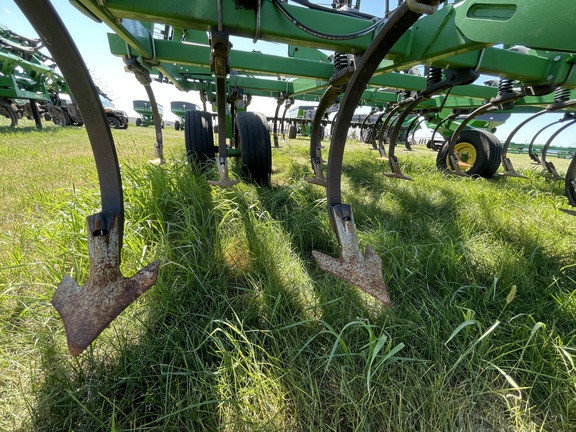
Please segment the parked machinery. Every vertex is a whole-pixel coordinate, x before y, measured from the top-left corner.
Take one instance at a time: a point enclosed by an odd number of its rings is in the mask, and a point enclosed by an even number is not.
[[[39,39],[32,39],[19,35],[0,24],[0,115],[9,119],[11,127],[16,127],[19,119],[24,117],[34,119],[38,128],[42,128],[41,115],[49,120],[54,112],[59,119],[62,112],[59,103],[59,93],[67,91],[67,86],[63,77],[54,71],[54,64],[53,60],[39,51],[43,45]]]
[[[186,112],[199,110],[199,107],[195,104],[189,102],[177,101],[171,101],[171,112],[179,118],[175,121],[174,126],[175,130],[179,130],[184,129]]]
[[[154,118],[153,113],[152,106],[150,102],[145,100],[133,100],[133,109],[138,113],[140,117],[136,119],[136,126],[140,126],[147,127],[154,124]],[[163,113],[163,106],[157,103],[157,107],[160,115],[160,119],[162,119]]]
[[[384,11],[383,17],[368,16],[357,7],[334,9],[303,0],[281,1],[195,0],[194,7],[183,10],[179,1],[145,2],[126,0],[72,0],[81,11],[97,21],[103,21],[115,32],[109,36],[111,52],[124,58],[128,68],[149,91],[151,76],[170,81],[181,90],[214,95],[219,129],[218,144],[214,145],[212,117],[205,109],[186,112],[186,148],[192,162],[215,159],[221,178],[212,184],[229,187],[239,181],[228,178],[228,156],[240,156],[245,171],[254,182],[270,183],[272,151],[267,119],[256,113],[237,109],[237,103],[248,95],[274,96],[280,106],[290,100],[318,100],[310,131],[311,182],[326,186],[329,217],[342,251],[338,259],[317,251],[312,252],[320,267],[354,284],[388,305],[392,304],[383,280],[380,259],[368,245],[364,254],[359,250],[352,207],[344,203],[340,187],[346,136],[356,108],[360,103],[382,110],[375,119],[369,140],[389,160],[391,178],[408,179],[395,153],[396,144],[416,116],[423,116],[443,138],[436,165],[458,176],[493,175],[503,165],[505,175],[520,177],[507,157],[508,141],[502,146],[489,130],[470,127],[486,113],[533,112],[533,117],[549,112],[571,111],[574,107],[576,43],[569,35],[576,18],[573,0],[556,0],[554,7],[539,0],[463,0],[457,3],[438,0],[402,0],[396,9]],[[154,283],[158,266],[155,262],[131,278],[123,278],[118,269],[123,217],[123,205],[118,166],[104,117],[86,123],[91,139],[100,138],[94,152],[99,174],[109,179],[102,187],[102,212],[89,217],[89,247],[94,251],[90,279],[80,292],[74,281],[66,279],[57,291],[53,302],[63,318],[72,354],[80,353],[123,308]],[[55,14],[48,1],[16,0],[40,35],[51,40],[52,54],[63,70],[83,112],[98,113],[100,108],[92,85],[73,45],[62,33]],[[289,58],[232,49],[230,35],[289,44]],[[332,130],[327,165],[322,156],[320,132],[326,111],[336,103],[340,104]],[[565,176],[566,194],[571,205],[576,207],[576,158]],[[474,84],[481,73],[500,77],[495,86]],[[101,307],[103,295],[114,299],[105,310]],[[157,153],[161,159],[161,135],[157,137]],[[336,53],[326,62],[325,50]],[[85,316],[95,317],[87,327]]]
[[[0,114],[9,119],[11,127],[15,127],[21,118],[34,119],[38,128],[42,128],[41,116],[47,121],[52,120],[56,125],[65,126],[82,126],[84,121],[68,85],[62,76],[55,71],[56,65],[53,60],[40,51],[44,46],[40,39],[32,39],[19,35],[0,24]],[[100,99],[103,105],[111,128],[128,128],[128,118],[126,113],[115,108],[110,99],[104,92],[97,88]]]

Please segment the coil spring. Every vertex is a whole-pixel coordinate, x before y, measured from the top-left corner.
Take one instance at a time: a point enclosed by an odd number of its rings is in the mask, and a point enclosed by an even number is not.
[[[427,70],[427,87],[429,87],[442,81],[442,70],[441,68],[433,67],[429,67]]]
[[[571,91],[569,89],[558,87],[555,91],[554,98],[554,102],[556,103],[565,102],[569,100],[570,100],[571,95]]]
[[[344,70],[348,67],[348,57],[346,53],[341,53],[335,52],[333,61],[334,67],[334,73]]]
[[[498,89],[498,94],[501,95],[508,94],[513,92],[513,88],[514,80],[505,78],[503,78],[499,80]]]

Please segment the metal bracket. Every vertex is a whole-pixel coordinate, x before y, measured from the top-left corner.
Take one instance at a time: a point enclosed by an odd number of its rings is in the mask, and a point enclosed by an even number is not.
[[[504,168],[504,172],[501,173],[502,176],[505,176],[519,178],[527,179],[529,178],[516,172],[510,159],[511,158],[505,157],[503,156],[501,160],[502,165]]]
[[[560,175],[559,174],[556,169],[554,164],[551,162],[545,162],[545,167],[548,173],[549,173],[552,180],[562,181],[566,179]]]
[[[411,177],[404,175],[401,171],[397,157],[391,154],[388,158],[389,164],[392,170],[392,173],[384,173],[385,176],[390,178],[394,178],[413,181]]]
[[[387,306],[392,305],[382,274],[382,263],[381,259],[370,246],[367,246],[364,255],[360,253],[351,205],[339,204],[331,207],[332,218],[337,236],[341,249],[341,258],[335,258],[318,251],[312,251],[313,255],[321,269],[330,273],[358,287]]]
[[[211,70],[217,78],[225,78],[230,72],[230,66],[229,55],[232,45],[229,40],[229,31],[225,28],[221,30],[214,27],[210,31],[210,45],[211,49],[210,64]]]
[[[218,181],[207,181],[211,185],[223,187],[230,187],[238,184],[241,180],[232,180],[229,178],[229,174],[227,161],[227,157],[218,156],[217,160],[219,175],[220,177]]]
[[[124,277],[119,270],[121,238],[119,231],[121,227],[119,214],[109,215],[98,213],[87,218],[90,271],[88,280],[81,288],[70,276],[65,276],[53,296],[52,303],[62,318],[66,332],[68,347],[71,354],[76,356],[89,346],[104,329],[127,307],[152,286],[156,282],[159,266],[159,260],[151,263],[129,278]]]
[[[327,181],[323,174],[322,163],[321,159],[317,156],[311,157],[311,163],[313,170],[315,174],[315,177],[305,177],[305,180],[309,183],[319,185],[325,187],[327,186]]]

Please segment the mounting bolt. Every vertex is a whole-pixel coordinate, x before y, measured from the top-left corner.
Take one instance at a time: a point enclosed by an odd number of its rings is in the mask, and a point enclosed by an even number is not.
[[[561,60],[561,56],[556,56],[555,58],[554,56],[554,61],[557,62]]]
[[[550,75],[546,77],[547,81],[552,81],[554,77],[552,76],[554,75]]]

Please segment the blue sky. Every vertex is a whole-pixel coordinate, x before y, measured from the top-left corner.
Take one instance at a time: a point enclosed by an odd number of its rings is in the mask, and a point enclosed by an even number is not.
[[[109,93],[117,107],[132,113],[132,99],[146,99],[146,94],[142,86],[137,83],[133,75],[125,72],[122,59],[110,55],[106,34],[110,31],[106,25],[94,22],[81,13],[66,0],[53,0],[52,2],[78,46],[89,69],[91,70],[97,84]],[[16,32],[29,37],[36,37],[35,32],[12,0],[0,0],[0,23]],[[184,100],[199,104],[201,103],[197,92],[191,92],[183,94],[170,85],[154,83],[153,87],[159,103],[163,105],[166,119],[173,119],[168,109],[171,100]],[[280,44],[260,43],[255,45],[250,41],[242,41],[235,39],[233,48],[244,50],[256,50],[277,55],[285,55],[286,47]],[[515,142],[528,142],[535,132],[545,125],[559,118],[559,114],[544,115],[540,120],[532,122],[530,127],[523,128],[515,137]],[[264,98],[254,98],[251,110],[263,112],[268,115],[273,115],[276,105],[275,100]],[[505,140],[508,134],[527,115],[517,114],[495,133],[501,140]],[[362,0],[362,11],[381,16],[384,8],[383,0]],[[554,144],[572,145],[576,140],[570,129],[558,137]],[[555,131],[554,127],[541,135],[541,141],[545,140]],[[325,4],[332,3],[326,0]],[[393,0],[392,5],[397,3]]]

